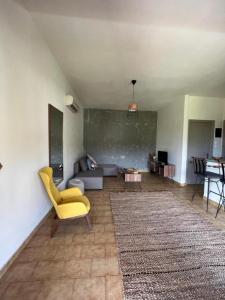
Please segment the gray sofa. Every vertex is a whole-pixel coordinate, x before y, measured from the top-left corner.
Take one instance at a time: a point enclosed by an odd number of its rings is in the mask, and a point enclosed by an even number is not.
[[[103,189],[103,177],[106,176],[117,176],[118,174],[118,168],[116,165],[112,164],[100,164],[95,170],[91,170],[87,169],[88,170],[81,170],[80,160],[77,162],[75,162],[74,167],[74,177],[83,181],[84,183],[84,187],[86,190],[93,189]]]

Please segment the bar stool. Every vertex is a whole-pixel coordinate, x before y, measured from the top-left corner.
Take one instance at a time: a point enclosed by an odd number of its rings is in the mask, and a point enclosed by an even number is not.
[[[223,175],[215,173],[208,171],[206,171],[206,167],[207,163],[205,158],[192,157],[193,160],[194,172],[196,176],[195,184],[200,184],[206,182],[204,181],[208,181],[207,198],[207,204],[206,211],[208,211],[209,195],[210,193],[214,193],[220,196],[221,194],[219,189],[218,182],[221,180],[222,176]],[[215,191],[210,190],[210,183],[212,182],[216,183],[218,191],[218,193],[214,192]],[[196,192],[196,190],[195,190],[192,196],[192,200],[193,202]]]
[[[224,211],[225,209],[225,197],[224,193],[225,177],[225,163],[221,163],[222,173],[222,178],[221,176],[220,181],[222,185],[221,189],[220,198],[217,208],[217,211],[215,217],[216,218],[222,206],[224,206]]]

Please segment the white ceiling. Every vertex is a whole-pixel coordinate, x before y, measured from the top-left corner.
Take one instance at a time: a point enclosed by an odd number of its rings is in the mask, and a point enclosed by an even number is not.
[[[24,5],[30,12],[77,94],[84,106],[91,108],[126,109],[132,95],[132,87],[129,83],[131,79],[137,79],[136,92],[136,98],[141,110],[151,109],[156,110],[166,103],[185,94],[204,96],[225,97],[225,0],[15,0]]]

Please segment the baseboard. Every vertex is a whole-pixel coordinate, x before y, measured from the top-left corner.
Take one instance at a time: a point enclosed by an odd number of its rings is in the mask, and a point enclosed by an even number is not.
[[[184,187],[188,185],[185,183],[181,183],[175,180],[174,178],[170,177],[163,177],[166,178],[174,182],[174,184],[176,184],[181,187]]]
[[[17,250],[14,254],[9,260],[3,267],[0,271],[0,279],[2,278],[4,274],[5,274],[16,259],[20,254],[22,251],[30,241],[35,234],[42,225],[52,212],[53,208],[52,207],[39,223],[33,230],[22,244]]]
[[[186,183],[182,183],[176,182],[180,185],[178,186],[184,187],[188,185]]]
[[[188,185],[185,183],[180,182],[175,179],[175,177],[168,177],[166,178],[170,179],[179,186],[182,187],[184,187]]]

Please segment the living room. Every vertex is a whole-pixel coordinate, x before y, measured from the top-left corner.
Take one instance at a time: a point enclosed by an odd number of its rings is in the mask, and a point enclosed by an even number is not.
[[[1,131],[0,172],[1,233],[0,238],[0,299],[216,299],[223,299],[224,289],[224,260],[223,229],[225,224],[223,209],[224,204],[223,159],[225,152],[225,93],[224,74],[225,56],[224,19],[225,3],[220,0],[194,1],[190,0],[156,1],[118,0],[114,1],[92,0],[85,1],[21,0],[0,1],[0,65],[0,117]],[[75,211],[73,220],[64,220],[48,190],[49,167],[53,167],[52,159],[60,153],[60,160],[57,167],[61,177],[55,188],[62,197],[69,191],[69,181],[73,180],[71,187],[78,200],[87,211],[83,213]],[[74,168],[79,159],[88,156],[98,167],[104,164],[99,187],[88,189],[84,178],[78,176]],[[168,156],[161,166],[173,166],[173,172],[164,177],[150,172],[150,154],[158,167],[158,151],[163,151]],[[61,127],[56,127],[56,134],[61,133],[55,143],[56,155],[50,142],[51,132],[50,105],[61,119]],[[203,173],[194,169],[192,156],[204,157],[204,161],[209,164]],[[192,185],[199,176],[201,184]],[[47,172],[39,176],[44,167]],[[191,126],[195,126],[191,138]]]

